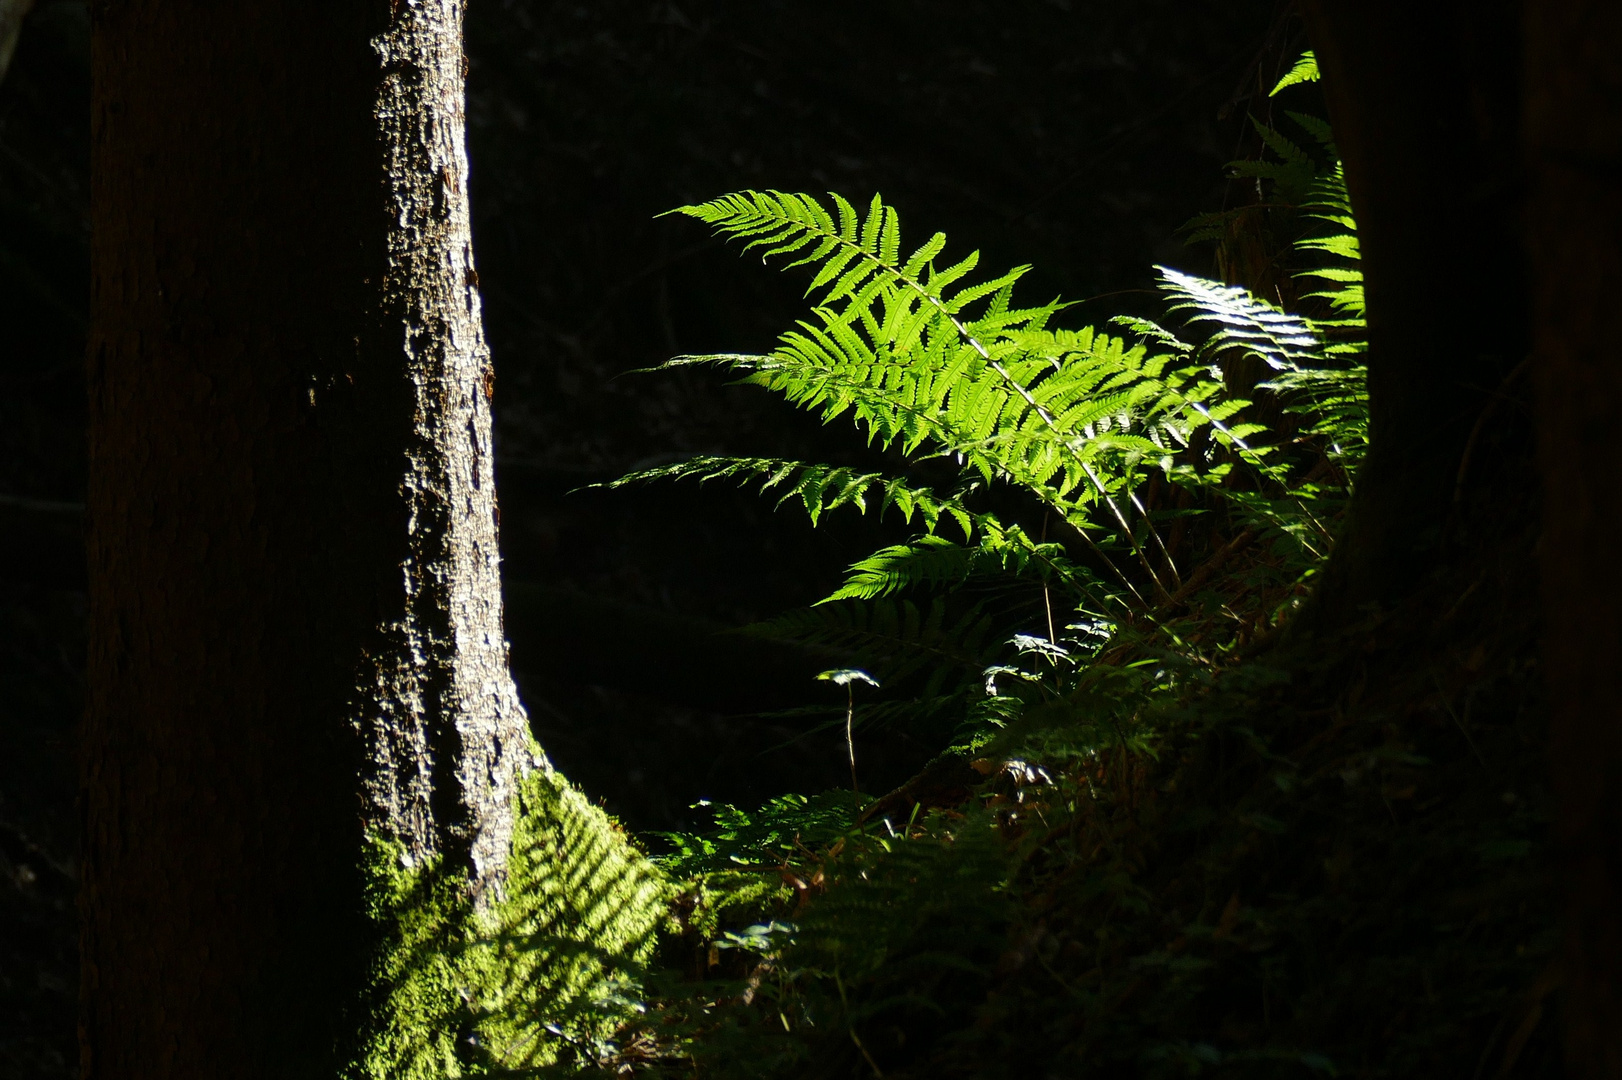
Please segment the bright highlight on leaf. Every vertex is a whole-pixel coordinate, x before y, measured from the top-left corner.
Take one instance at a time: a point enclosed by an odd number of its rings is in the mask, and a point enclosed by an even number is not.
[[[876,687],[880,685],[879,681],[866,672],[859,669],[847,669],[826,670],[815,677],[821,681],[829,681],[837,685],[846,686],[858,683],[863,683]]]

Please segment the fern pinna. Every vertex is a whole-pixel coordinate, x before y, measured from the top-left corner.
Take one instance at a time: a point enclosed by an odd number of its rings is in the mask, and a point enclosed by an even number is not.
[[[1181,332],[1141,318],[1118,317],[1103,327],[1058,328],[1063,302],[1019,307],[1013,290],[1028,266],[977,280],[978,252],[946,264],[943,233],[904,254],[898,212],[875,196],[864,215],[843,197],[745,191],[679,210],[789,267],[812,267],[811,312],[766,355],[681,356],[665,366],[711,365],[739,375],[830,421],[848,416],[872,445],[909,461],[942,457],[960,466],[958,483],[942,491],[876,472],[779,459],[704,456],[622,477],[615,485],[675,478],[753,484],[805,509],[813,523],[840,508],[898,514],[921,532],[854,563],[844,585],[814,609],[767,623],[759,631],[846,651],[887,679],[936,661],[966,677],[948,680],[937,670],[919,699],[937,713],[942,691],[957,688],[974,714],[985,714],[986,669],[1016,670],[1034,635],[1006,633],[988,650],[979,610],[955,623],[978,640],[942,651],[944,609],[908,619],[904,590],[947,592],[971,580],[1037,583],[1044,593],[1047,671],[1092,654],[1112,633],[1157,628],[1201,585],[1198,565],[1244,529],[1290,550],[1295,574],[1306,573],[1328,548],[1328,518],[1348,476],[1336,463],[1350,425],[1320,407],[1324,401],[1359,404],[1358,372],[1337,363],[1337,346],[1321,324],[1280,309],[1242,289],[1159,267],[1159,289]],[[1232,356],[1257,359],[1274,376],[1261,390],[1310,415],[1274,431],[1249,417],[1251,402],[1224,379],[1223,364]],[[1027,525],[991,512],[987,492],[999,486],[1023,492],[1036,512]],[[1221,512],[1224,528],[1189,527],[1191,518]]]

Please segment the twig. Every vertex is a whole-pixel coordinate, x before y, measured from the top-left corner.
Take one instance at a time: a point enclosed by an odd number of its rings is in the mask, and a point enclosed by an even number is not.
[[[883,1073],[857,1035],[853,1026],[848,1026],[847,1030],[854,1044],[873,1071],[875,1076],[882,1079]]]

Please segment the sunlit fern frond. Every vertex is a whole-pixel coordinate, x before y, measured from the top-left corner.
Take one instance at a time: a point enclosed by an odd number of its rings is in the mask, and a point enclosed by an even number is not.
[[[1317,263],[1297,273],[1298,277],[1324,283],[1304,298],[1328,301],[1335,317],[1312,321],[1315,329],[1325,338],[1327,363],[1280,374],[1267,386],[1285,394],[1289,409],[1307,418],[1306,434],[1319,438],[1331,457],[1342,465],[1349,477],[1363,460],[1369,442],[1367,368],[1356,361],[1367,349],[1364,288],[1359,238],[1342,167],[1339,163],[1319,179],[1305,208],[1308,217],[1325,226],[1323,233],[1297,241],[1296,251],[1311,253]]]
[[[1289,72],[1280,79],[1270,92],[1269,96],[1276,96],[1286,88],[1303,83],[1319,81],[1320,74],[1314,51],[1303,52]]]
[[[1182,487],[1222,487],[1236,463],[1256,471],[1273,492],[1289,487],[1292,459],[1247,412],[1251,403],[1231,390],[1219,362],[1233,355],[1255,357],[1279,374],[1327,369],[1356,336],[1355,313],[1319,324],[1285,311],[1243,289],[1160,268],[1160,291],[1192,336],[1140,318],[1115,320],[1118,330],[1049,328],[1060,303],[1018,308],[1012,294],[1026,267],[976,281],[977,253],[936,268],[947,242],[942,233],[905,255],[898,213],[875,196],[864,215],[837,194],[828,206],[809,194],[745,191],[679,210],[767,257],[809,269],[814,308],[767,353],[678,357],[670,366],[715,365],[830,421],[852,419],[870,444],[911,457],[942,457],[961,466],[966,483],[956,493],[941,494],[872,472],[776,459],[703,457],[622,478],[617,484],[656,479],[734,480],[802,505],[814,522],[837,507],[895,509],[925,535],[859,561],[829,602],[885,598],[909,587],[948,588],[990,569],[1051,580],[1092,609],[1150,609],[1176,587],[1179,574],[1141,491],[1154,477]],[[1074,531],[1090,550],[1087,573],[985,510],[979,489],[1002,484],[1024,490]],[[1344,393],[1317,394],[1328,383],[1305,375],[1287,388],[1302,409],[1321,401],[1333,412],[1312,417],[1313,431],[1334,439],[1358,401]],[[1314,253],[1355,266],[1355,235],[1349,228],[1323,238]],[[1314,204],[1328,219],[1339,215],[1345,197],[1337,175],[1312,187]],[[1314,158],[1278,135],[1268,145],[1293,165],[1316,168]],[[966,541],[958,546],[937,535],[942,519],[955,522]],[[1138,566],[1129,574],[1118,561],[1125,555]]]
[[[1212,358],[1233,350],[1259,359],[1275,370],[1320,366],[1324,362],[1323,342],[1308,321],[1258,297],[1242,286],[1231,286],[1188,275],[1166,267],[1157,267],[1161,278],[1158,288],[1171,301],[1167,314],[1182,315],[1189,325],[1210,325],[1216,327],[1199,351],[1199,355]]]
[[[1342,166],[1337,163],[1333,171],[1320,178],[1304,208],[1307,216],[1327,226],[1325,234],[1305,238],[1297,242],[1296,249],[1330,257],[1333,261],[1310,267],[1298,273],[1297,277],[1317,279],[1328,284],[1307,297],[1327,300],[1342,321],[1335,324],[1342,342],[1354,342],[1354,347],[1334,350],[1342,353],[1362,351],[1360,332],[1365,314],[1363,275],[1360,266],[1360,246]]]
[[[1088,417],[1064,416],[1084,387],[1072,378],[1048,378],[1059,370],[1052,357],[1034,354],[1029,346],[1060,305],[1013,308],[1011,291],[1026,267],[971,285],[964,281],[979,263],[976,252],[941,270],[933,266],[946,241],[940,233],[903,260],[898,215],[876,198],[863,222],[845,199],[834,196],[837,218],[811,196],[745,191],[681,211],[774,254],[800,256],[788,265],[821,262],[808,292],[820,293],[811,319],[785,335],[771,356],[734,365],[762,384],[829,420],[850,410],[874,441],[912,452],[927,442],[970,459],[986,478],[1004,474],[1022,483],[1045,486],[1064,470],[1065,442],[1081,442]],[[1078,469],[1058,480],[1060,498],[1085,481]]]
[[[928,489],[913,486],[902,479],[840,467],[782,459],[699,455],[681,462],[632,472],[598,487],[615,488],[661,480],[730,481],[742,487],[754,486],[759,493],[779,492],[777,506],[798,501],[815,525],[829,511],[849,506],[865,514],[872,504],[882,514],[893,509],[910,525],[915,519],[932,536],[943,519],[954,522],[967,538],[979,531],[1004,532],[998,521],[969,509],[959,497],[939,495]]]

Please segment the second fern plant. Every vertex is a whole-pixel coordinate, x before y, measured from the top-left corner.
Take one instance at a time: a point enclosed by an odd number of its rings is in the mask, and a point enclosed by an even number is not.
[[[1348,488],[1355,431],[1322,402],[1361,402],[1360,370],[1346,366],[1324,325],[1284,311],[1244,290],[1161,267],[1158,287],[1179,330],[1136,317],[1075,329],[1056,327],[1066,304],[1018,305],[1013,291],[1028,267],[977,278],[978,252],[948,262],[944,233],[906,252],[897,211],[876,196],[863,214],[843,197],[748,190],[678,210],[771,259],[811,270],[811,310],[768,354],[684,356],[665,366],[718,366],[830,421],[848,417],[870,445],[908,462],[943,457],[958,466],[955,485],[920,486],[902,476],[782,459],[704,456],[622,477],[614,486],[658,479],[727,480],[756,486],[803,507],[814,524],[834,509],[898,513],[920,533],[854,563],[844,585],[814,608],[769,623],[762,631],[844,651],[888,684],[920,667],[932,675],[912,699],[868,707],[868,719],[899,709],[1005,724],[1038,685],[1080,667],[1107,642],[1160,636],[1162,648],[1189,650],[1167,627],[1204,582],[1199,568],[1242,534],[1265,536],[1286,551],[1296,574],[1310,573],[1331,542],[1326,520]],[[948,609],[943,596],[975,579],[1040,587],[1044,610],[1033,626],[994,625],[983,603]],[[1223,372],[1236,357],[1258,359],[1273,376],[1260,390],[1282,400],[1284,421],[1265,426]],[[1026,525],[990,510],[992,488],[1016,491],[1029,507]],[[932,593],[926,607],[897,594]]]

